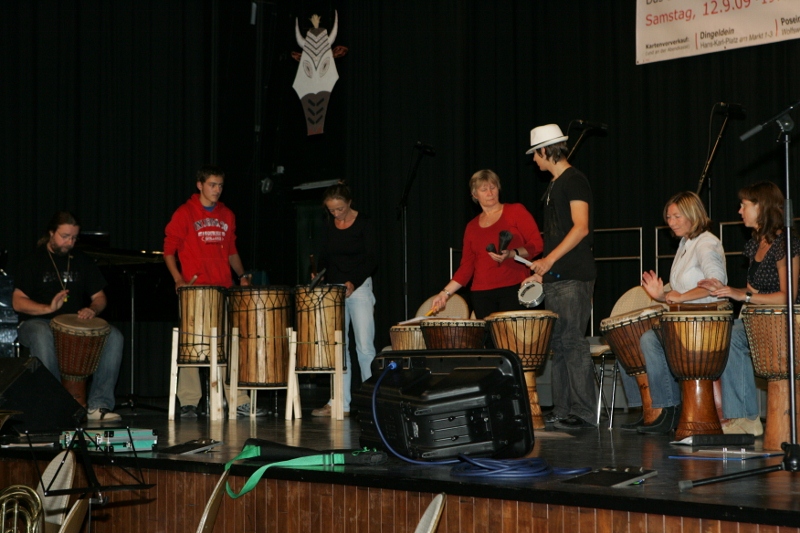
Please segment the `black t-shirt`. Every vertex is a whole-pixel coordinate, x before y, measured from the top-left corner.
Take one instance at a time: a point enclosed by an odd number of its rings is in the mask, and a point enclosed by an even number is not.
[[[596,267],[592,252],[593,238],[593,196],[588,180],[585,175],[572,166],[550,183],[544,198],[544,256],[557,247],[573,226],[570,202],[577,200],[586,202],[589,207],[589,231],[587,236],[576,246],[554,264],[550,273],[543,277],[543,282],[551,282],[567,280],[592,281],[596,278]]]
[[[62,282],[69,291],[68,299],[57,312],[33,317],[20,313],[20,319],[35,318],[49,319],[62,314],[74,313],[90,304],[91,296],[104,289],[107,283],[97,266],[86,254],[74,249],[67,255],[50,254],[46,244],[37,248],[35,252],[21,263],[19,271],[15,277],[15,287],[37,303],[49,304],[57,293],[62,290]]]
[[[325,283],[342,284],[350,280],[357,290],[377,267],[377,254],[378,247],[376,234],[371,220],[360,212],[352,225],[345,229],[339,229],[335,227],[334,219],[329,217],[325,225],[320,244],[319,269],[326,268]]]

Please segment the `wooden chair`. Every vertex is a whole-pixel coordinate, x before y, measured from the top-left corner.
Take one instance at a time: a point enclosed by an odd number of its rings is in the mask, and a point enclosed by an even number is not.
[[[45,489],[50,491],[70,489],[73,485],[75,472],[75,454],[71,451],[64,453],[59,453],[49,464],[42,474],[42,480],[37,486],[37,493],[42,503],[43,509],[43,533],[54,533],[59,531],[69,511],[70,494],[50,496],[45,496]]]
[[[78,533],[80,532],[88,510],[90,506],[90,497],[86,497],[76,500],[57,533]]]
[[[436,529],[440,520],[446,501],[446,493],[440,493],[434,497],[421,518],[415,530],[415,533],[433,533]]]
[[[229,474],[229,470],[225,470],[218,481],[206,505],[197,529],[197,533],[212,533],[213,531],[222,498],[225,494],[225,487]]]

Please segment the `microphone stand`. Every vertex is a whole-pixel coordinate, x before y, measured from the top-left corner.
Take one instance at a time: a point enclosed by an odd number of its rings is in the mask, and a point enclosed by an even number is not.
[[[779,126],[781,133],[777,142],[784,143],[785,163],[785,186],[784,233],[787,258],[787,338],[789,385],[790,431],[790,442],[780,444],[784,454],[782,462],[777,465],[693,481],[685,480],[679,482],[679,489],[684,490],[696,486],[730,480],[783,470],[790,472],[800,472],[800,447],[797,443],[797,419],[795,394],[796,386],[795,382],[794,307],[794,288],[791,241],[793,213],[790,192],[790,178],[789,153],[790,133],[794,126],[793,120],[789,117],[788,113],[800,104],[797,102],[760,125],[753,128],[739,138],[743,141],[762,130],[765,125],[774,121]]]
[[[726,113],[725,118],[723,122],[713,147],[707,159],[700,177],[696,193],[699,196],[703,187],[704,182],[707,176],[708,172],[728,123],[730,116]],[[712,218],[712,186],[710,178],[708,184],[708,214],[709,218]]]
[[[407,221],[407,216],[408,196],[412,185],[416,177],[417,171],[422,158],[426,154],[421,150],[416,150],[416,156],[411,165],[407,174],[405,187],[400,201],[397,206],[398,214],[402,221],[403,259],[403,283],[404,305],[404,319],[408,319],[408,264]]]
[[[570,150],[567,156],[567,157],[568,162],[571,158],[576,149],[583,139],[586,133],[590,129],[582,129],[581,133],[575,143]]]

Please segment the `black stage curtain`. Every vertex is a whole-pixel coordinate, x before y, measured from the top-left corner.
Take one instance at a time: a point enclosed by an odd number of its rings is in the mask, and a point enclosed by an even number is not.
[[[708,177],[713,220],[738,221],[736,190],[761,178],[784,184],[783,152],[773,126],[744,143],[737,136],[798,100],[800,75],[793,65],[800,49],[798,40],[639,66],[634,63],[635,0],[535,2],[410,1],[382,3],[351,0],[255,2],[261,16],[251,23],[252,1],[5,1],[0,9],[3,50],[0,104],[6,125],[0,138],[7,164],[2,248],[9,248],[11,273],[19,255],[30,249],[49,216],[58,208],[74,209],[83,217],[85,228],[109,230],[114,248],[158,250],[168,215],[193,191],[192,174],[198,165],[212,158],[228,172],[224,200],[237,213],[240,250],[248,268],[266,271],[272,284],[293,285],[307,281],[307,252],[313,249],[321,189],[300,192],[292,188],[304,182],[345,178],[353,188],[356,208],[372,216],[379,227],[381,264],[375,276],[378,348],[389,344],[388,327],[404,318],[403,235],[397,208],[419,141],[434,146],[437,156],[422,158],[408,201],[408,312],[448,282],[448,248],[460,248],[464,225],[478,213],[466,187],[471,173],[492,167],[502,178],[504,202],[523,202],[538,220],[547,180],[525,155],[532,126],[555,122],[565,129],[572,119],[608,123],[607,135],[587,134],[571,160],[590,177],[595,196],[596,228],[644,227],[645,269],[655,268],[653,237],[666,198],[681,190],[694,190],[723,118],[709,116],[715,102],[743,103],[748,119],[730,122]],[[340,27],[335,44],[350,50],[335,62],[340,78],[332,93],[323,135],[307,136],[300,102],[291,86],[298,65],[290,53],[299,51],[294,32],[296,19],[304,36],[314,12],[329,31],[336,10]],[[595,323],[607,315],[618,296],[639,281],[638,263],[600,263],[595,299]],[[629,238],[597,237],[596,256],[630,255]],[[741,261],[732,256],[728,261],[732,280],[741,272]],[[259,191],[264,176],[275,180],[270,194]],[[792,144],[790,162],[797,175],[797,148]],[[660,266],[667,277],[669,260]]]

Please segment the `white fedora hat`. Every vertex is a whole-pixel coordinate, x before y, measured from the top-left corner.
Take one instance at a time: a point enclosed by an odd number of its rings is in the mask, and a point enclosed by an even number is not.
[[[531,147],[525,154],[530,154],[540,148],[565,141],[569,138],[563,134],[559,126],[555,124],[549,124],[533,128],[530,133],[531,141]]]

